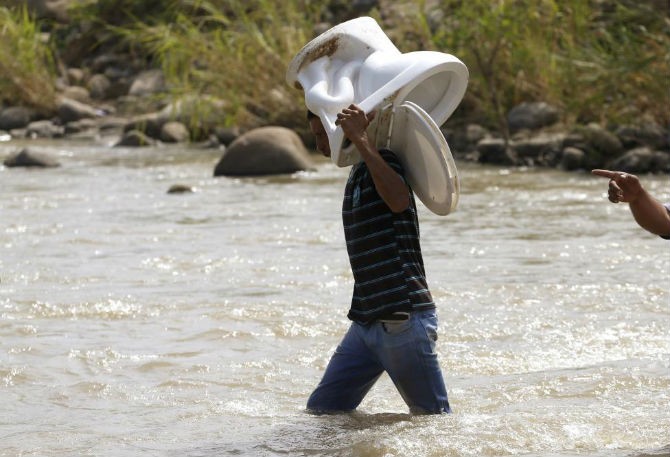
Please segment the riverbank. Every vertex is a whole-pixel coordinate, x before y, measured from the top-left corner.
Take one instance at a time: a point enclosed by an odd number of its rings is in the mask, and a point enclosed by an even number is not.
[[[82,140],[115,137],[114,146],[142,146],[164,143],[195,144],[224,150],[242,133],[272,124],[295,131],[310,150],[314,145],[305,124],[301,94],[284,83],[285,64],[305,42],[335,23],[359,15],[374,15],[401,50],[448,49],[469,65],[471,78],[466,98],[442,130],[458,160],[509,166],[534,166],[572,170],[612,168],[638,173],[670,173],[670,121],[667,116],[668,95],[662,77],[649,77],[656,72],[666,73],[670,65],[657,51],[670,39],[668,12],[654,2],[591,6],[575,11],[557,8],[533,20],[523,8],[498,9],[475,2],[457,7],[450,3],[426,2],[422,10],[412,2],[367,1],[345,6],[331,2],[327,6],[299,8],[299,2],[261,2],[241,8],[237,3],[200,2],[199,7],[172,6],[159,11],[145,2],[79,2],[75,0],[28,1],[34,14],[28,17],[5,15],[4,21],[14,24],[15,56],[16,67],[0,67],[0,89],[5,81],[0,109],[0,139],[35,138]],[[574,14],[574,29],[559,31],[571,39],[557,47],[544,26]],[[54,62],[51,77],[27,66],[28,53]],[[528,25],[524,32],[496,23],[504,18]],[[615,45],[621,62],[601,51]],[[584,71],[583,53],[591,53],[590,71]],[[534,41],[549,49],[549,55],[528,46]],[[556,68],[552,74],[535,74],[543,67]],[[540,7],[531,0],[523,1],[525,9]],[[6,81],[24,81],[12,90]],[[598,42],[590,42],[593,31],[601,34]],[[262,13],[278,18],[279,23],[270,22]],[[558,67],[554,57],[569,63]],[[475,49],[465,37],[480,43]],[[592,21],[581,23],[579,13]],[[280,22],[294,24],[290,31]],[[582,79],[595,81],[586,87]],[[628,49],[618,41],[632,43]],[[618,29],[628,23],[625,33]]]

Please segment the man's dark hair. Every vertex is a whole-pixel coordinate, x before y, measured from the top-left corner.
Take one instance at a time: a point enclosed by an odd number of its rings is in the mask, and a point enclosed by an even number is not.
[[[314,118],[318,118],[318,116],[309,110],[307,110],[307,119],[308,121]]]

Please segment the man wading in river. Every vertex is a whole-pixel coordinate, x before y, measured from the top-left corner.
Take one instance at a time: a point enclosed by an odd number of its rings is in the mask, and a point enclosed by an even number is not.
[[[437,335],[437,319],[435,305],[427,286],[419,241],[419,228],[414,197],[405,180],[403,168],[392,151],[376,149],[369,140],[366,130],[375,113],[368,115],[353,103],[337,115],[336,124],[341,126],[347,139],[353,143],[363,159],[352,167],[345,189],[342,212],[346,244],[355,283],[348,318],[353,322],[333,355],[319,384],[308,400],[307,409],[313,412],[342,412],[355,410],[384,371],[388,374],[413,414],[450,413],[447,393],[435,350]],[[308,116],[311,131],[316,137],[317,149],[326,156],[331,156],[328,138],[320,119],[309,111]]]

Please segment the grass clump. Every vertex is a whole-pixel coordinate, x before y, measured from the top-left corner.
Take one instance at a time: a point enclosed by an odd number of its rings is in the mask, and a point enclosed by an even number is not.
[[[302,95],[285,84],[286,66],[295,53],[310,39],[316,13],[313,3],[307,0],[280,2],[269,0],[239,1],[233,0],[191,1],[195,14],[186,14],[182,11],[177,11],[172,21],[153,24],[137,20],[129,27],[114,29],[132,47],[142,49],[162,68],[173,97],[201,97],[206,95],[223,98],[228,107],[228,124],[235,123],[243,127],[271,123],[284,123],[299,111],[298,124],[304,124]],[[208,105],[202,105],[201,109],[208,110]],[[194,115],[202,115],[197,108]]]
[[[42,112],[49,112],[54,108],[55,100],[55,64],[52,50],[42,37],[38,22],[29,15],[25,7],[12,9],[0,6],[0,103],[8,105],[25,105]]]

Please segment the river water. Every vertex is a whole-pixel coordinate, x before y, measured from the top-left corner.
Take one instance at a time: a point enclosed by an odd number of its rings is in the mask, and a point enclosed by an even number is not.
[[[37,170],[0,168],[0,456],[198,456],[418,456],[611,456],[670,455],[670,243],[638,229],[625,205],[613,205],[605,199],[606,179],[551,170],[493,168],[459,163],[463,189],[458,210],[445,218],[433,215],[423,205],[419,208],[425,264],[440,317],[438,350],[454,414],[446,416],[411,416],[387,376],[383,376],[354,415],[314,416],[304,413],[304,404],[349,323],[345,319],[352,283],[341,230],[340,207],[346,171],[320,160],[316,171],[280,177],[244,179],[212,178],[212,172],[221,152],[179,148],[111,149],[106,144],[31,143],[32,147],[60,160],[61,168]],[[643,176],[644,183],[659,199],[670,200],[668,177]],[[165,192],[173,183],[194,186],[194,193],[176,195]],[[22,144],[0,142],[0,160]]]

